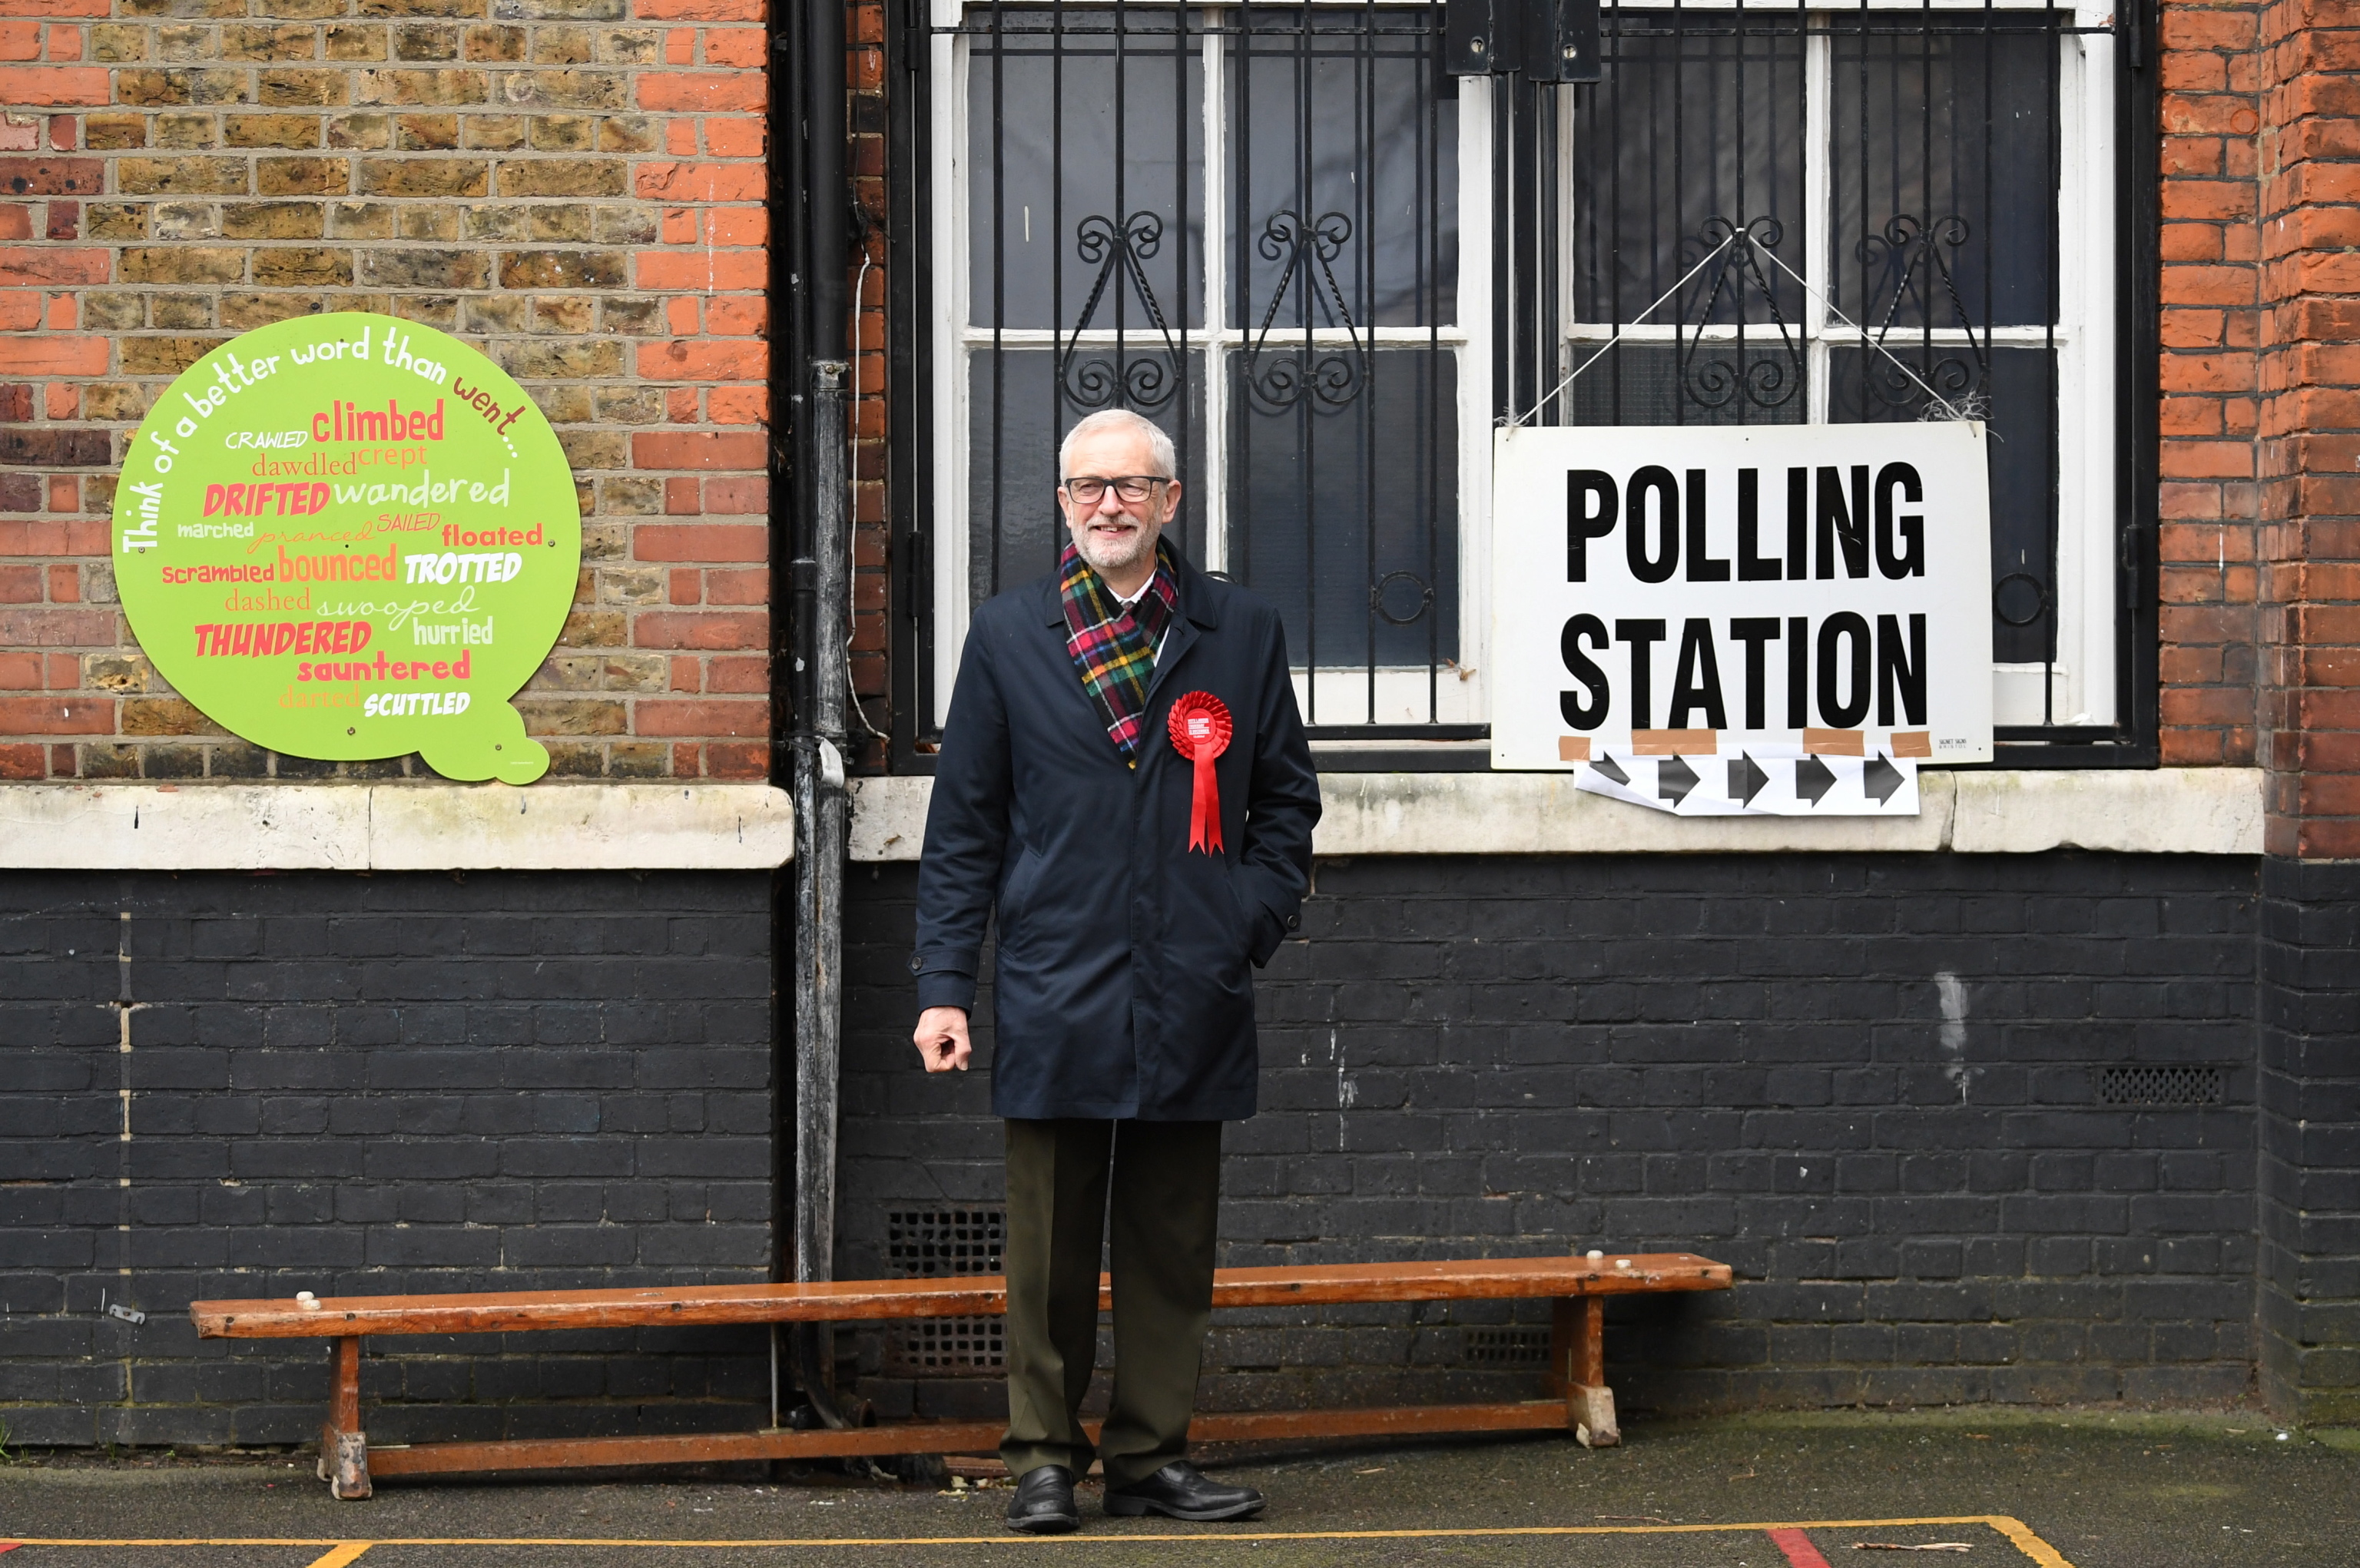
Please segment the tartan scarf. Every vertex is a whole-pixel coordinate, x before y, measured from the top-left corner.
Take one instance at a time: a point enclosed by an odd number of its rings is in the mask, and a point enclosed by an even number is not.
[[[1148,690],[1159,649],[1176,608],[1176,580],[1166,543],[1158,541],[1156,570],[1147,588],[1132,607],[1125,609],[1069,540],[1060,556],[1060,585],[1069,654],[1113,741],[1130,767],[1135,768]]]

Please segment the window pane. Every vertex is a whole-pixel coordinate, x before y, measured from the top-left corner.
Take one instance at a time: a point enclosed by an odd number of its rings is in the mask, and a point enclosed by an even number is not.
[[[1050,349],[1006,349],[997,357],[985,346],[969,356],[969,604],[973,605],[1053,570],[1066,537],[1054,500],[1057,445],[1073,423],[1096,409],[1059,396],[1058,356]],[[1184,486],[1182,511],[1167,534],[1185,556],[1201,561],[1196,498],[1202,498],[1203,354],[1190,351],[1185,395],[1170,395],[1155,407],[1135,399],[1126,402],[1163,425],[1179,449]],[[1152,382],[1178,393],[1170,362],[1133,351],[1118,370],[1109,346],[1076,350],[1062,379],[1069,385],[1091,378],[1121,378],[1135,388]]]
[[[1459,654],[1458,466],[1455,360],[1416,350],[1383,351],[1364,363],[1347,345],[1322,345],[1307,355],[1298,346],[1229,360],[1233,438],[1229,554],[1230,574],[1277,603],[1284,618],[1290,659],[1300,666],[1415,666],[1420,673],[1409,714],[1370,713],[1365,690],[1341,709],[1306,714],[1312,722],[1421,721],[1434,717],[1423,670]]]
[[[1988,371],[1978,366],[1970,345],[1936,344],[1931,351],[1896,342],[1897,364],[1884,355],[1857,348],[1832,348],[1830,356],[1830,418],[1835,422],[1908,422],[1925,418],[1932,391],[1983,416],[1987,424],[1994,595],[1994,658],[1998,663],[2036,663],[2053,658],[2056,636],[2054,543],[2056,527],[2055,442],[2056,355],[2047,347],[2005,345],[1991,352]]]
[[[1605,15],[1605,79],[1573,90],[1573,211],[1568,237],[1575,319],[1586,323],[1633,323],[1735,229],[1745,230],[1767,256],[1734,245],[1643,320],[1659,325],[1797,321],[1803,298],[1799,285],[1768,257],[1805,272],[1803,33],[1796,14],[1721,11],[1679,15],[1610,9]]]
[[[1233,30],[1224,55],[1235,210],[1230,214],[1233,289],[1228,324],[1247,328],[1448,325],[1457,316],[1457,106],[1436,101],[1435,16],[1426,11],[1247,6],[1224,15]]]
[[[2062,12],[1939,13],[1939,24],[1887,12],[1845,12],[1830,16],[1835,294],[1839,309],[1874,333],[1887,327],[1981,328],[1993,324],[2043,324],[2052,320],[2058,152],[2059,38],[2053,30]]]
[[[1184,11],[1128,5],[1044,10],[970,6],[966,25],[987,31],[969,38],[967,155],[970,164],[970,320],[978,326],[1115,330],[1159,338],[1160,325],[1202,327],[1203,268],[1202,42],[1187,35]]]

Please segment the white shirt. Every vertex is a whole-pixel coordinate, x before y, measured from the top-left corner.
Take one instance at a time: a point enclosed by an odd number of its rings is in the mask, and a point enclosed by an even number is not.
[[[1155,576],[1152,574],[1137,591],[1129,596],[1115,596],[1119,606],[1126,611],[1134,611],[1140,601],[1153,585]],[[1155,661],[1159,663],[1163,643],[1168,640],[1170,628],[1168,623],[1154,651]],[[1112,592],[1109,585],[1109,591]]]

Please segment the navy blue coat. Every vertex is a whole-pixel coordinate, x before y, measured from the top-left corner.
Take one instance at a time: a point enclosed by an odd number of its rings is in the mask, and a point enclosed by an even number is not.
[[[976,611],[960,664],[935,775],[920,871],[914,959],[920,1005],[973,1006],[987,916],[996,908],[994,1113],[1006,1117],[1235,1121],[1255,1112],[1258,1060],[1249,961],[1259,968],[1298,924],[1321,802],[1275,609],[1252,593],[1207,576],[1177,562],[1178,605],[1154,670],[1137,769],[1127,768],[1069,656],[1059,585],[1054,575],[992,598]],[[1217,762],[1223,851],[1188,850],[1193,767],[1169,742],[1166,716],[1176,696],[1198,690],[1218,696],[1233,716],[1233,739]]]

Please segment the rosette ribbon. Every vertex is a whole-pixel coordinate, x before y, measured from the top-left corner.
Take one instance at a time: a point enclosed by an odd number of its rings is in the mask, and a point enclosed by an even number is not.
[[[1234,729],[1230,712],[1220,699],[1207,691],[1193,691],[1179,696],[1169,712],[1168,729],[1175,751],[1193,763],[1189,849],[1215,852],[1223,850],[1215,760],[1226,750]]]

